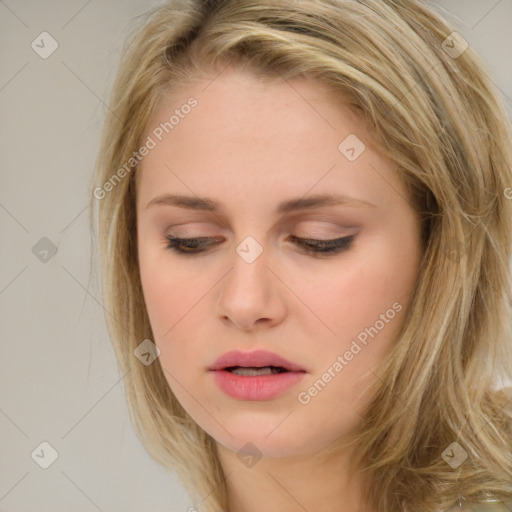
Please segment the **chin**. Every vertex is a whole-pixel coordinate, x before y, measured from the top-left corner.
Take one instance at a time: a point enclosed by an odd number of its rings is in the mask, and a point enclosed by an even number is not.
[[[235,425],[225,423],[224,425],[229,434],[223,430],[215,428],[215,432],[211,431],[209,433],[217,442],[233,452],[240,454],[247,453],[256,457],[275,458],[305,455],[314,453],[323,448],[323,444],[318,442],[323,436],[316,436],[317,443],[314,439],[306,439],[300,437],[300,433],[295,429],[291,430],[279,426],[279,421],[264,427],[250,426],[241,424]]]

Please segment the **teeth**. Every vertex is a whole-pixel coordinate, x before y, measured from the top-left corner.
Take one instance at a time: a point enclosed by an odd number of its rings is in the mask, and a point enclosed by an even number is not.
[[[279,369],[275,367],[269,366],[264,367],[236,367],[233,369],[227,369],[231,373],[242,376],[253,376],[268,375],[281,373],[285,370]]]

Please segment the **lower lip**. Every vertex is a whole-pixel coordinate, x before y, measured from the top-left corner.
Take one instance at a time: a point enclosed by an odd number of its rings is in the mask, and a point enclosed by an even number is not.
[[[255,401],[262,400],[268,400],[276,397],[283,393],[302,379],[306,372],[294,372],[290,371],[276,374],[256,376],[242,376],[231,373],[225,370],[213,371],[215,382],[224,393],[235,399]]]

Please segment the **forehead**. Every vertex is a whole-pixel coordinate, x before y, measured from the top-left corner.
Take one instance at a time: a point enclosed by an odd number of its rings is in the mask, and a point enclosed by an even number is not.
[[[265,75],[246,68],[228,66],[217,73],[196,75],[180,85],[170,87],[161,97],[160,102],[147,126],[148,130],[171,111],[181,105],[192,95],[198,100],[199,108],[195,111],[209,112],[213,109],[220,110],[228,117],[236,121],[236,115],[249,111],[252,117],[270,107],[281,115],[286,112],[295,112],[307,118],[314,114],[332,128],[341,118],[348,120],[360,130],[364,129],[361,117],[354,109],[349,107],[347,101],[332,85],[317,79],[303,77],[283,78],[279,75]],[[237,107],[243,107],[240,111]]]
[[[305,127],[311,140],[327,131],[340,136],[348,129],[363,135],[367,144],[373,144],[360,115],[346,104],[341,96],[335,93],[332,87],[321,81],[304,78],[284,79],[279,76],[256,75],[253,71],[245,68],[228,67],[215,74],[204,74],[189,78],[184,84],[170,87],[161,98],[146,126],[145,136],[167,122],[184,107],[188,111],[187,100],[193,97],[198,104],[191,112],[186,112],[179,119],[175,116],[169,131],[161,135],[171,144],[177,144],[187,136],[195,135],[196,145],[205,148],[210,139],[228,138],[232,141],[262,137],[266,132],[271,140],[274,132],[282,134],[283,130],[292,138],[294,134],[303,134]]]
[[[355,195],[378,184],[375,173],[368,165],[390,166],[390,162],[384,162],[374,150],[371,136],[360,117],[331,92],[325,84],[303,78],[263,80],[244,70],[227,68],[218,76],[200,78],[184,87],[169,92],[161,101],[147,125],[145,136],[153,136],[155,129],[167,126],[173,114],[176,122],[142,161],[136,174],[145,194],[156,193],[158,188],[165,183],[172,189],[176,185],[184,191],[205,191],[236,194],[260,194],[261,198],[272,196],[273,185],[282,187],[285,183],[290,196],[305,195],[310,187],[321,183],[324,192],[341,183],[343,193]],[[340,151],[340,146],[346,139],[358,141],[365,146],[364,152],[358,160],[350,161]],[[198,104],[192,109],[181,109],[192,96]],[[186,178],[186,183],[177,183],[179,177]],[[365,196],[366,200],[373,202],[371,197]]]

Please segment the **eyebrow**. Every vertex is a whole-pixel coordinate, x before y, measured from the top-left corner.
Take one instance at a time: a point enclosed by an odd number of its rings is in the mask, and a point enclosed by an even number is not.
[[[321,194],[312,196],[286,200],[278,205],[276,212],[282,214],[292,211],[296,211],[310,209],[318,207],[338,205],[356,207],[376,208],[375,205],[364,200],[343,195],[325,194]],[[145,209],[157,205],[164,205],[175,206],[188,209],[206,211],[216,213],[220,213],[224,211],[221,205],[212,199],[204,197],[196,197],[181,195],[163,194],[156,197],[149,202]]]

